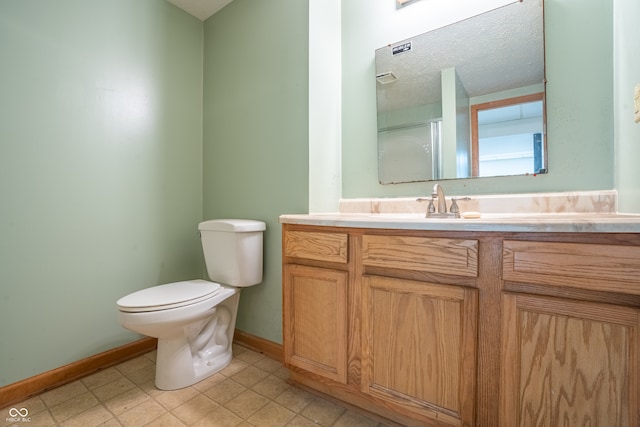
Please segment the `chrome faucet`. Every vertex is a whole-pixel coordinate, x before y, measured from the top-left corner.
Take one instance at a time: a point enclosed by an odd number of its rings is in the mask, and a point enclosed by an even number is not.
[[[448,213],[444,191],[440,184],[435,184],[430,198],[418,198],[417,201],[428,201],[429,203],[426,215],[427,218],[460,218],[460,210],[456,200],[470,200],[470,197],[452,197],[449,211]],[[435,201],[437,204],[437,209],[434,203]]]
[[[431,196],[433,200],[437,199],[437,214],[446,214],[447,211],[445,195],[441,185],[436,183],[433,188]]]

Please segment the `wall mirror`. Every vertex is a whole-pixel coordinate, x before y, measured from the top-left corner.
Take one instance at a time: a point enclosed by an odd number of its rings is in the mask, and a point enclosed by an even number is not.
[[[381,184],[461,178],[545,173],[547,169],[544,96],[545,88],[543,17],[543,0],[522,0],[450,25],[377,49],[375,53],[378,138],[378,175]]]

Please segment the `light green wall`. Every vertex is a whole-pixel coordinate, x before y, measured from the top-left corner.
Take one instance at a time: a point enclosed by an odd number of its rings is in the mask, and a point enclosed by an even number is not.
[[[282,213],[307,213],[309,192],[308,185],[308,2],[284,0],[235,0],[205,22],[204,61],[204,218],[234,217],[261,220],[267,223],[264,247],[265,263],[263,284],[242,290],[237,328],[278,343],[282,342],[281,313],[281,228],[277,218]]]
[[[265,237],[265,281],[260,285],[243,290],[237,328],[276,342],[281,342],[281,246],[279,214],[306,212],[309,205],[308,44],[309,24],[308,1],[272,0],[235,0],[203,24],[164,1],[153,0],[1,0],[0,5],[0,257],[0,386],[30,376],[136,339],[116,323],[115,299],[149,285],[201,276],[202,258],[195,226],[201,219],[228,217],[252,218],[268,222]],[[447,193],[492,193],[613,188],[611,0],[548,0],[548,46],[550,174],[544,177],[447,181]],[[342,1],[343,197],[425,194],[429,184],[377,186],[375,84],[372,51],[386,42],[401,39],[399,21],[436,2],[413,3],[383,23],[384,15],[366,15],[384,2]],[[623,132],[622,142],[616,153],[618,163],[637,153],[637,127]],[[639,169],[629,159],[618,180],[632,191],[637,185]],[[373,35],[382,32],[394,38],[379,43]]]
[[[0,11],[0,387],[139,338],[117,324],[115,300],[131,292],[155,284],[200,276],[200,250],[196,227],[202,216],[202,23],[168,3],[156,0],[1,0]]]
[[[616,186],[619,196],[619,211],[629,213],[640,213],[640,123],[634,122],[633,117],[634,110],[633,97],[634,87],[640,83],[640,56],[638,52],[637,44],[640,39],[640,27],[636,21],[640,14],[640,3],[636,0],[615,0],[614,7],[614,52],[616,68],[615,72],[614,91],[615,100]]]
[[[614,187],[613,105],[612,0],[545,0],[545,19],[547,90],[547,129],[549,160],[549,174],[532,177],[487,178],[446,181],[447,194],[478,194],[610,189]],[[432,9],[437,2],[418,2],[399,10],[365,0],[351,0],[343,3],[342,15],[343,123],[342,145],[343,149],[343,198],[425,195],[432,187],[427,183],[380,185],[377,179],[375,81],[374,50],[384,45],[412,35],[402,33],[410,18],[422,17],[424,30],[434,27]],[[410,29],[416,34],[421,31],[413,22]]]

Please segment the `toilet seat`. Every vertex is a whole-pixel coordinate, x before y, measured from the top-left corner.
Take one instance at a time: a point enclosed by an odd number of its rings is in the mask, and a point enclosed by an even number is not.
[[[221,288],[220,284],[203,280],[192,280],[159,285],[141,290],[120,298],[117,302],[120,311],[127,312],[143,312],[158,311],[181,307],[197,303],[215,296]]]

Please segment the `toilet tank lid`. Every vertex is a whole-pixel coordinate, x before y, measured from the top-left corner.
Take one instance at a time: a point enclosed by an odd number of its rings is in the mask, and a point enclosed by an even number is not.
[[[199,223],[198,229],[201,231],[214,231],[237,232],[247,232],[264,231],[266,228],[266,224],[260,221],[243,219],[217,219],[215,220],[210,220]]]

